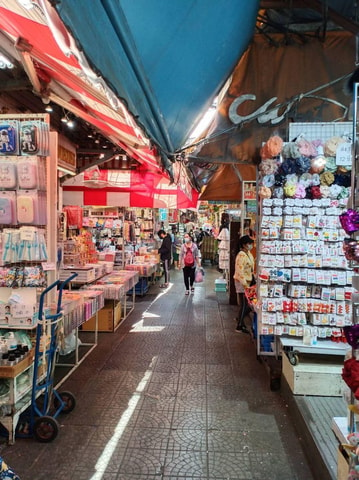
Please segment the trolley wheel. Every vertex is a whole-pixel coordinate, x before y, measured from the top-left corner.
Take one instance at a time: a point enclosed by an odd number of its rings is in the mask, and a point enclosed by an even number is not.
[[[76,405],[76,400],[74,396],[71,392],[65,391],[61,392],[58,392],[59,395],[61,399],[64,404],[61,410],[61,413],[63,413],[67,414],[73,411]],[[61,405],[59,400],[55,395],[54,400],[54,408],[59,409]]]
[[[290,364],[294,366],[298,364],[299,362],[299,358],[297,350],[292,352],[288,352],[288,356]]]
[[[53,417],[49,416],[43,416],[36,419],[34,423],[33,429],[33,433],[36,440],[42,443],[48,443],[54,440],[58,436],[59,427],[58,423]]]

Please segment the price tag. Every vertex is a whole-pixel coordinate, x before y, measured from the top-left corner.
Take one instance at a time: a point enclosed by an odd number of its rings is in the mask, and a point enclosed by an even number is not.
[[[352,164],[352,143],[346,142],[338,145],[336,153],[336,165],[341,166],[351,166]]]

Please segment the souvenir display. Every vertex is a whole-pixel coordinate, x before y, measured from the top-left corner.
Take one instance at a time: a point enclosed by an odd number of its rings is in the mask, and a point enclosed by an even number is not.
[[[358,213],[347,210],[347,204],[350,191],[350,166],[344,173],[336,163],[336,148],[349,140],[333,138],[326,142],[306,140],[302,135],[295,142],[283,143],[280,151],[263,148],[259,182],[259,195],[261,199],[261,213],[259,221],[259,234],[258,271],[259,284],[258,289],[261,305],[259,316],[259,333],[263,335],[288,335],[304,338],[310,329],[318,338],[345,339],[340,328],[352,324],[352,273],[347,260],[356,255],[357,247],[351,240],[343,249],[343,242],[348,232],[359,229]],[[276,139],[273,145],[281,145]],[[328,163],[325,155],[331,155]],[[275,151],[276,155],[268,156]]]

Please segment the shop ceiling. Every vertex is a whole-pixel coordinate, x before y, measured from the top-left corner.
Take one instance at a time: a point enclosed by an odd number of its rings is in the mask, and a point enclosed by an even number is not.
[[[355,36],[359,30],[357,1],[353,0],[268,0],[255,1],[241,0],[173,0],[169,2],[161,0],[149,0],[90,0],[53,0],[0,0],[0,50],[11,57],[15,66],[12,70],[0,69],[0,108],[2,112],[43,112],[49,101],[54,111],[50,115],[52,127],[70,139],[77,147],[79,171],[97,165],[107,168],[120,168],[128,165],[131,157],[131,169],[148,161],[152,168],[157,164],[160,170],[171,171],[172,162],[183,159],[182,151],[187,152],[186,140],[196,124],[224,85],[246,48],[254,33],[263,34],[271,43],[273,31],[288,34],[288,43],[292,34],[304,38],[308,35],[324,38],[327,31],[335,29],[349,31]],[[69,52],[64,52],[64,47],[72,48],[54,13],[54,8],[76,42],[76,46],[87,62],[80,65],[84,72],[87,66],[99,75],[108,89],[86,105],[85,100],[94,95],[93,87],[85,90],[86,81],[76,83],[73,78],[66,79],[66,70],[75,77],[79,59],[74,63]],[[212,158],[206,169],[206,159],[189,157],[186,161],[190,173],[199,178],[198,187],[214,173],[216,161]],[[121,119],[133,130],[129,143],[122,132],[118,132],[121,118],[110,118],[109,111],[119,116],[116,103],[117,99],[125,105],[130,115]],[[36,25],[50,28],[57,42],[37,38]],[[77,125],[71,130],[61,120],[65,115],[75,119]],[[49,58],[57,54],[56,62],[51,64]],[[218,163],[226,163],[222,158]]]

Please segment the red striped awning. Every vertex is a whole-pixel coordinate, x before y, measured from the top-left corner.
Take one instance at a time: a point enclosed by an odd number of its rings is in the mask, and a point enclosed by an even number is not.
[[[101,170],[94,168],[66,181],[63,186],[63,205],[122,206],[178,209],[197,208],[198,193],[192,189],[186,190],[186,184],[181,179],[181,172],[177,170],[178,179],[178,185],[169,183],[171,182],[161,175],[147,170],[131,171],[122,171]]]
[[[127,154],[146,166],[159,170],[159,158],[156,150],[123,104],[113,93],[101,77],[91,70],[83,54],[77,47],[74,41],[64,27],[56,12],[47,1],[40,1],[41,8],[24,9],[16,0],[0,1],[0,28],[14,43],[29,77],[37,93],[62,106],[84,120],[93,125],[115,144],[125,150]],[[46,89],[41,88],[46,81]]]

